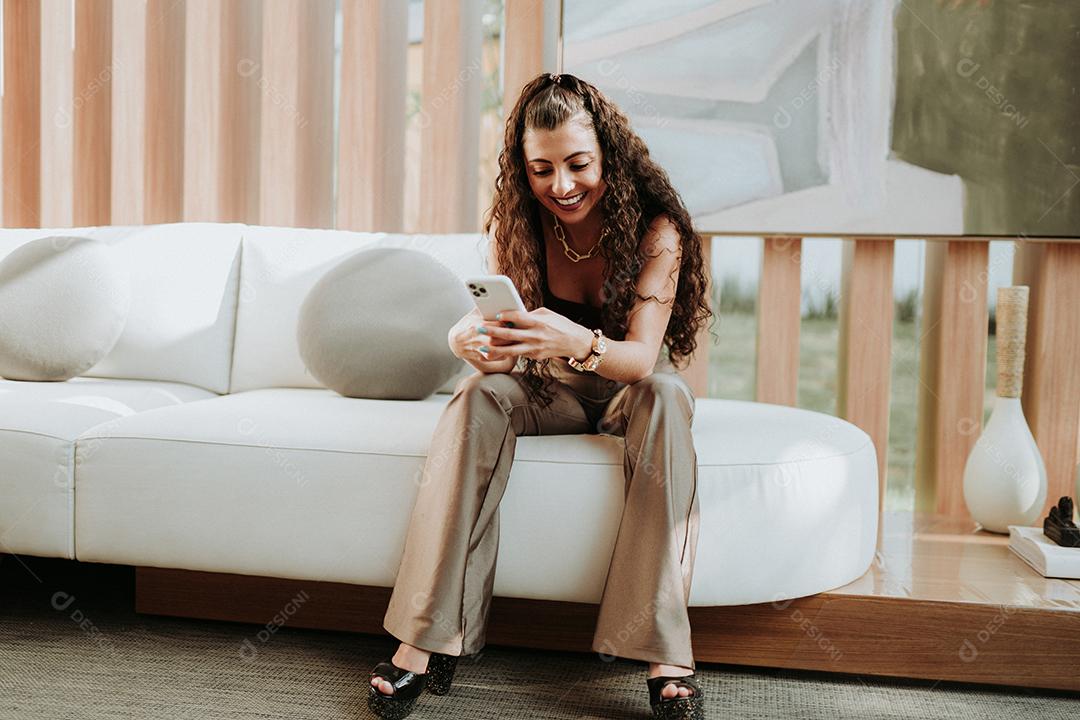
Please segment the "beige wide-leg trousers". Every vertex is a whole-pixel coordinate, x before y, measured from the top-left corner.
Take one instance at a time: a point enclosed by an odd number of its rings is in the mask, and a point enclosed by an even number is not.
[[[476,654],[484,645],[499,543],[499,505],[509,477],[518,435],[603,433],[625,437],[625,504],[603,592],[592,650],[605,655],[694,668],[687,609],[698,533],[697,462],[691,434],[694,394],[662,353],[651,376],[631,384],[617,383],[594,373],[579,373],[562,360],[552,361],[555,399],[546,409],[528,401],[519,372],[491,374],[477,372],[459,382],[439,421],[422,473],[398,575],[384,620],[385,629],[401,641],[428,651],[451,655]]]

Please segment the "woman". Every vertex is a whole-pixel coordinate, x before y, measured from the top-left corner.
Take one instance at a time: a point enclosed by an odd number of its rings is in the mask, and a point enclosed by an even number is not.
[[[459,382],[438,424],[425,465],[399,571],[383,626],[402,642],[393,658],[372,670],[368,705],[381,717],[405,717],[425,685],[438,695],[448,691],[458,656],[477,653],[484,644],[499,535],[498,506],[509,476],[517,435],[603,433],[625,437],[626,502],[602,598],[593,646],[598,653],[647,661],[649,698],[657,718],[704,718],[703,695],[694,675],[687,606],[697,538],[696,458],[690,430],[695,398],[672,364],[693,354],[696,332],[709,318],[701,245],[683,203],[624,115],[593,86],[570,75],[544,74],[527,84],[508,119],[493,203],[484,228],[491,240],[490,272],[511,277],[529,312],[509,311],[487,322],[475,308],[448,332],[450,347],[479,371]]]

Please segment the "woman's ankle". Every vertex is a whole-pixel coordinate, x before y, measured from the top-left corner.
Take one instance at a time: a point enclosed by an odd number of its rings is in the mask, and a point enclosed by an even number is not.
[[[426,672],[426,666],[430,658],[430,652],[403,642],[399,645],[398,651],[395,654],[395,664],[406,669],[419,673]]]
[[[647,674],[649,678],[660,676],[686,676],[694,673],[694,670],[688,667],[659,663],[654,663],[650,662],[648,668]]]

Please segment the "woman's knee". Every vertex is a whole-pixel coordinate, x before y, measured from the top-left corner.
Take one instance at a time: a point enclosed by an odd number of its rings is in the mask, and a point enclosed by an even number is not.
[[[631,385],[628,391],[633,397],[631,407],[635,408],[639,406],[650,407],[681,407],[692,417],[695,405],[695,400],[692,392],[686,382],[678,375],[674,373],[659,373],[655,372]]]
[[[518,381],[508,373],[485,373],[478,371],[460,380],[455,389],[455,393],[462,392],[475,392],[479,390],[493,390],[499,392],[507,392],[518,385]]]
[[[522,390],[520,382],[510,373],[483,373],[479,371],[462,379],[455,388],[454,397],[462,396],[469,401],[479,398],[492,397],[506,410],[516,402],[515,398]]]

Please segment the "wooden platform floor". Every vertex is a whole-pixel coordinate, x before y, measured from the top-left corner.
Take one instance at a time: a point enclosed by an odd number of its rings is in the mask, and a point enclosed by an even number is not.
[[[863,577],[839,589],[795,600],[744,606],[690,608],[696,661],[1060,689],[1080,692],[1080,582],[1043,578],[1007,549],[1007,538],[952,519],[908,513],[887,513],[883,519],[875,562]],[[136,570],[136,608],[138,612],[246,622],[383,634],[381,622],[391,591],[386,588],[142,567]],[[494,598],[486,642],[490,644],[590,652],[597,605],[529,600]],[[285,616],[283,608],[297,608]]]
[[[1008,536],[978,530],[976,524],[947,517],[907,513],[885,513],[879,538],[879,549],[873,565],[862,578],[829,594],[964,603],[974,603],[1047,610],[1080,612],[1080,580],[1046,579],[1008,550]]]

